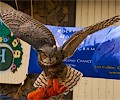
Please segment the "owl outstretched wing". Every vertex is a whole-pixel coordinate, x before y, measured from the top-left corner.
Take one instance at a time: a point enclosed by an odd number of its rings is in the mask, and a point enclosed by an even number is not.
[[[29,15],[26,14],[21,12],[22,11],[10,10],[3,10],[1,11],[0,12],[0,17],[4,22],[11,30],[15,35],[17,37],[23,40],[31,45],[35,48],[38,49],[45,44],[47,44],[51,46],[56,45],[54,37],[50,30],[43,25],[43,24],[29,16]]]
[[[68,39],[69,40],[65,42],[61,49],[63,59],[67,58],[73,55],[73,54],[76,49],[85,38],[89,35],[97,31],[107,27],[119,21],[120,20],[119,16],[115,16],[113,17],[98,23],[94,25],[89,26],[80,31],[78,31]]]

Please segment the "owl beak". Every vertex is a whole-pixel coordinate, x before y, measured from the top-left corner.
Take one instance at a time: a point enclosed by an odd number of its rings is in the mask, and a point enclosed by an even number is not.
[[[57,48],[56,44],[55,46],[54,44],[53,49],[56,50]]]
[[[49,58],[49,62],[51,62],[51,58]]]
[[[56,44],[55,46],[54,44],[53,49],[56,48]]]

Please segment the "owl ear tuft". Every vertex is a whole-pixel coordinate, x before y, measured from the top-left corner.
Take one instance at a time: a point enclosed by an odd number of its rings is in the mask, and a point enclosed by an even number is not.
[[[57,46],[55,45],[53,45],[53,50],[56,50],[57,48]]]
[[[57,48],[56,47],[56,45],[53,45],[53,49]]]

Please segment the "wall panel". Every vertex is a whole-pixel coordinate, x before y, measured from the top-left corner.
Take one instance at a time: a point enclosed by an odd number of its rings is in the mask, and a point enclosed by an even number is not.
[[[105,79],[95,78],[87,78],[85,76],[73,90],[73,100],[120,100],[120,80]],[[85,27],[89,25],[93,24],[100,21],[111,17],[115,15],[120,15],[120,0],[77,0],[76,5],[76,26],[79,27]],[[116,25],[120,25],[120,22],[116,24]]]

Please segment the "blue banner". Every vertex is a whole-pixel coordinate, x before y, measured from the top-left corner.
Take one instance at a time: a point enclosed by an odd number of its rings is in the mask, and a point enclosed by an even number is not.
[[[119,68],[120,62],[119,58],[120,59],[119,55],[120,49],[119,51],[120,31],[120,26],[111,26],[113,27],[109,27],[94,33],[93,34],[88,36],[80,45],[77,49],[73,56],[68,59],[65,60],[65,63],[70,66],[82,72],[85,78],[86,77],[92,77],[101,78],[116,79],[120,79],[120,66]],[[58,47],[63,45],[65,41],[77,31],[82,29],[83,28],[70,27],[66,27],[50,26],[46,25],[53,33],[56,39],[56,42]],[[31,49],[31,53],[29,67],[29,73],[39,73],[43,70],[39,67],[37,60],[37,53],[32,47]]]

